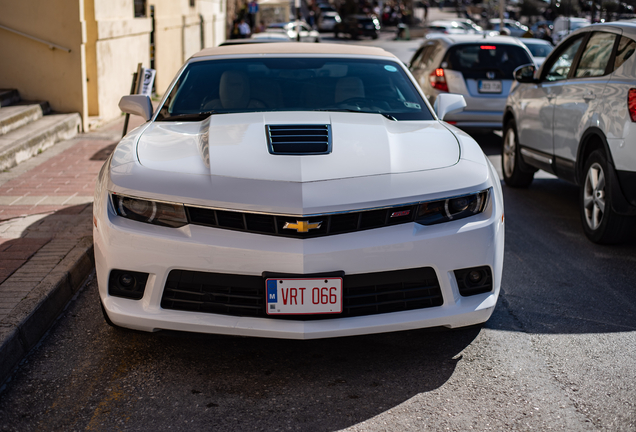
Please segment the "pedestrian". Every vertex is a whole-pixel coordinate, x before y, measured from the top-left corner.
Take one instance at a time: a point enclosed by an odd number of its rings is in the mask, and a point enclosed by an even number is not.
[[[237,39],[241,37],[239,26],[239,23],[236,19],[233,23],[233,26],[230,35],[230,39]]]
[[[256,14],[257,14],[259,10],[259,6],[256,0],[253,0],[248,3],[247,12],[248,25],[250,26],[250,29],[255,29],[256,25]]]
[[[243,19],[242,19],[238,27],[239,27],[240,37],[243,38],[249,38],[251,32],[249,24]]]
[[[427,22],[428,16],[428,12],[429,4],[428,0],[425,0],[421,3],[423,4],[424,12],[424,21]]]

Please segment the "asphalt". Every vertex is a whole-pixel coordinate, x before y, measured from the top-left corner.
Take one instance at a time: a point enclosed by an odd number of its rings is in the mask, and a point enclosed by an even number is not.
[[[122,117],[96,130],[59,143],[34,157],[0,173],[0,386],[9,379],[31,349],[35,347],[94,270],[94,260],[92,234],[92,211],[93,193],[97,174],[121,137],[124,121]],[[429,8],[429,20],[454,18],[454,11]],[[132,116],[129,127],[130,131],[143,122],[141,118]]]
[[[94,270],[92,231],[92,205],[95,182],[99,170],[121,137],[124,120],[123,116],[93,132],[81,134],[72,139],[62,142],[13,168],[0,173],[0,385],[5,382],[32,348],[37,345],[56,319]],[[142,118],[132,116],[129,130],[142,123]]]

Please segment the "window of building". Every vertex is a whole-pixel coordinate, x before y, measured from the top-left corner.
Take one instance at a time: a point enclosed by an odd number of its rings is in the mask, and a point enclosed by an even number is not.
[[[134,0],[134,17],[137,18],[143,18],[147,17],[147,0]]]

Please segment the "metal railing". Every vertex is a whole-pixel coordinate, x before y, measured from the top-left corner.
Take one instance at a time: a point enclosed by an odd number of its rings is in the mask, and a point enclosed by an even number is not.
[[[56,44],[33,36],[10,28],[0,24],[0,28],[1,28],[14,33],[33,40],[42,43],[46,45],[51,49],[58,49],[70,53],[72,50]]]

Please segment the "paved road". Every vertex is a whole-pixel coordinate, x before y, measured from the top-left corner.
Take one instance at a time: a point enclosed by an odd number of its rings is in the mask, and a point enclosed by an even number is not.
[[[544,175],[527,190],[504,189],[506,212],[506,253],[501,297],[494,315],[484,327],[449,331],[418,331],[314,341],[287,341],[162,332],[153,334],[117,330],[104,325],[99,309],[95,282],[90,282],[72,303],[43,342],[33,352],[0,396],[0,426],[5,430],[215,430],[390,431],[413,430],[636,430],[636,236],[623,246],[597,246],[585,240],[577,213],[577,187]],[[494,162],[500,145],[500,137],[492,134],[475,136]]]

